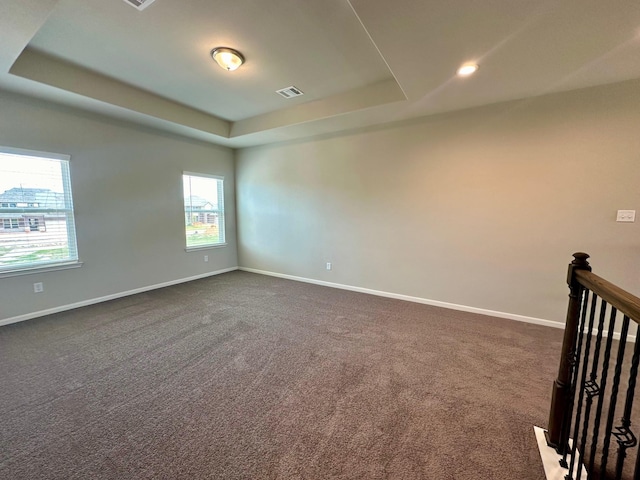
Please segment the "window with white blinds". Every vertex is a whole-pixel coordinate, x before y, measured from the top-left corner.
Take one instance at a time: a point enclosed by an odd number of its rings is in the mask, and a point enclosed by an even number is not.
[[[184,172],[183,177],[183,188],[186,244],[187,250],[192,249],[223,245],[225,244],[224,199],[223,189],[224,185],[224,179],[220,177],[194,173]]]
[[[78,259],[69,166],[69,156],[0,147],[0,275],[4,273],[65,264],[77,263]]]

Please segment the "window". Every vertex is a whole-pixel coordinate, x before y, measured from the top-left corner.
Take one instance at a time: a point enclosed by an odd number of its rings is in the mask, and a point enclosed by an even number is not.
[[[223,187],[224,179],[220,177],[184,172],[183,177],[184,209],[186,241],[187,250],[197,248],[203,248],[225,244]]]
[[[74,264],[78,263],[68,156],[0,147],[0,242],[0,274],[44,267]]]

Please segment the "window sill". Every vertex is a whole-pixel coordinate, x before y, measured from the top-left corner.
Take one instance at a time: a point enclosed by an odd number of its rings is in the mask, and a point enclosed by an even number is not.
[[[185,248],[185,251],[188,252],[198,251],[225,247],[227,246],[227,243],[220,243],[222,244],[210,245],[206,245],[194,247],[189,247]]]
[[[3,278],[26,275],[44,273],[55,271],[79,268],[83,266],[83,262],[78,261],[76,262],[72,262],[38,267],[18,269],[14,270],[9,270],[0,272],[0,279]]]

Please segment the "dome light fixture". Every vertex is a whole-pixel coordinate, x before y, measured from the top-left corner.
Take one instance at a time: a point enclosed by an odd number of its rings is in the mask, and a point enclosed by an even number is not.
[[[244,59],[243,55],[239,52],[233,49],[226,47],[216,47],[211,51],[211,55],[213,59],[217,62],[220,67],[228,71],[232,71],[237,69],[239,67],[244,63]]]
[[[469,76],[476,72],[478,70],[479,66],[476,64],[470,63],[466,63],[468,64],[463,64],[457,71],[457,75],[463,77]]]

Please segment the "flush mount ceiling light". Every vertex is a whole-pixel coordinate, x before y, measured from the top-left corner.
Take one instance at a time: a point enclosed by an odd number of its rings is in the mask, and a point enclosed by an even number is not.
[[[457,75],[460,76],[464,77],[469,76],[476,72],[478,70],[479,66],[476,64],[467,63],[469,64],[463,64],[457,71]]]
[[[225,47],[217,47],[212,50],[211,53],[212,58],[224,69],[230,71],[236,70],[239,67],[244,63],[244,58],[241,53],[233,49]]]

